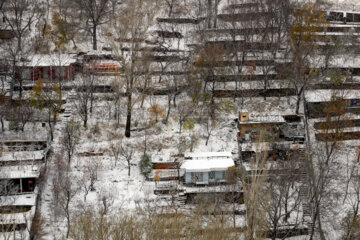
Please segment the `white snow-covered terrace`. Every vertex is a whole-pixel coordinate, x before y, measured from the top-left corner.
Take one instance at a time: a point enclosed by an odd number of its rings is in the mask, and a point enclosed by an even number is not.
[[[323,89],[319,89],[317,90],[310,90],[305,92],[305,97],[307,102],[326,102],[330,101],[333,96],[337,96],[343,99],[360,99],[360,91],[358,90],[341,90]]]
[[[21,161],[38,160],[42,160],[44,156],[43,153],[44,155],[43,151],[23,151],[19,152],[3,152],[0,157],[0,162],[13,161]]]
[[[12,225],[27,224],[32,221],[32,220],[35,210],[31,210],[31,211],[19,213],[4,214],[0,214],[0,224],[6,224],[4,225],[10,224]]]
[[[360,56],[357,54],[349,54],[347,55],[339,55],[333,56],[329,62],[328,67],[333,68],[340,68],[338,67],[345,68],[359,68],[360,66]],[[325,67],[325,56],[320,55],[316,57],[311,59],[311,64],[316,67]]]
[[[27,193],[25,194],[18,195],[4,196],[0,196],[0,207],[3,206],[35,206],[36,204],[37,193]]]
[[[31,178],[38,178],[40,175],[40,171],[38,166],[32,166],[26,165],[24,166],[5,166],[0,168],[0,179],[12,179]]]
[[[213,186],[209,186],[200,188],[198,187],[184,186],[184,192],[187,193],[218,193],[237,192],[241,192],[242,190],[243,189],[241,184],[236,184],[234,185],[229,185]]]

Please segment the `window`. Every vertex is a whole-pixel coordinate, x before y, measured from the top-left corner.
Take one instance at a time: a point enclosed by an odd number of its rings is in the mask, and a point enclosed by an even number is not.
[[[67,76],[67,72],[65,67],[60,67],[55,69],[55,73],[56,77],[58,77],[63,78]]]
[[[26,68],[25,69],[21,69],[21,79],[31,79],[31,70]]]
[[[49,78],[49,69],[47,68],[43,68],[43,79],[44,79],[48,80]]]
[[[215,179],[215,171],[211,171],[210,173],[209,171],[209,180],[210,180],[214,181]]]
[[[346,16],[346,22],[353,22],[354,20],[354,14],[350,13],[347,13]]]
[[[360,22],[360,14],[354,14],[354,22]]]
[[[0,196],[8,195],[12,195],[16,194],[20,192],[20,180],[18,179],[11,179],[7,180],[3,179],[5,180],[0,180]]]
[[[30,178],[28,179],[22,179],[22,192],[33,192],[35,188],[35,180],[34,178]]]
[[[199,172],[192,172],[191,175],[191,181],[195,183],[196,182],[202,182],[203,180],[203,173]]]
[[[327,20],[330,21],[343,21],[344,16],[343,12],[330,12],[328,17]]]

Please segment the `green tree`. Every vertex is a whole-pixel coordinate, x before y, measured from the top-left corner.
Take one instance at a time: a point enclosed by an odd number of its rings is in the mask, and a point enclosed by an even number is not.
[[[140,162],[139,163],[139,168],[141,173],[142,173],[146,178],[151,171],[152,169],[152,164],[150,156],[146,154],[144,154],[141,158]]]
[[[43,82],[40,77],[36,82],[30,94],[30,102],[32,106],[46,113],[50,136],[53,141],[53,128],[56,122],[58,115],[62,108],[61,89],[57,83],[52,83],[51,87],[47,86],[44,86]]]

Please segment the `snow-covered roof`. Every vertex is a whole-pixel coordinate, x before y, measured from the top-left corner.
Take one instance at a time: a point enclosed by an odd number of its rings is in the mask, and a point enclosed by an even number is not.
[[[323,89],[321,90],[312,90],[306,91],[305,96],[307,102],[325,102],[330,101],[332,96],[336,96],[340,97],[344,99],[360,99],[360,91],[358,90],[337,90]]]
[[[231,158],[232,156],[231,152],[188,152],[190,153],[185,153],[184,156],[186,158],[197,159],[201,159],[201,158],[205,159],[212,158]]]
[[[0,206],[35,206],[36,204],[36,198],[37,194],[35,193],[29,193],[25,194],[19,195],[3,196],[0,196]]]
[[[228,170],[229,167],[233,167],[234,165],[234,161],[230,158],[212,158],[210,159],[186,160],[183,164],[182,163],[181,169],[183,169],[187,172],[202,172],[217,171],[221,171]]]
[[[31,55],[25,62],[18,63],[18,66],[33,66],[37,67],[42,66],[67,66],[71,64],[76,62],[76,60],[72,55],[66,54],[54,54],[50,55],[42,54]]]
[[[13,166],[1,167],[0,170],[0,179],[9,179],[28,178],[38,178],[40,174],[39,167],[37,166],[30,166],[24,165],[26,166]]]

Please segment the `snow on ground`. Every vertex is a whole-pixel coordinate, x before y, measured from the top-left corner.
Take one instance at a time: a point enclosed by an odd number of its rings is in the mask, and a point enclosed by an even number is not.
[[[105,195],[111,202],[112,213],[117,214],[123,211],[128,212],[134,211],[149,202],[155,201],[161,206],[161,201],[154,195],[153,190],[155,186],[154,182],[147,182],[141,174],[137,165],[144,151],[145,130],[139,131],[133,131],[130,139],[122,138],[124,131],[125,114],[122,112],[120,128],[115,130],[115,121],[112,115],[106,114],[108,101],[95,101],[94,111],[90,118],[87,129],[81,128],[82,133],[72,163],[73,184],[79,184],[87,168],[93,164],[98,164],[98,178],[94,186],[95,190],[89,192],[84,202],[84,191],[80,188],[71,204],[73,214],[79,213],[80,209],[89,208],[97,211],[102,205],[101,201]],[[236,125],[231,124],[241,110],[246,109],[253,114],[264,115],[272,108],[272,115],[293,113],[295,99],[285,98],[269,98],[265,101],[261,98],[248,98],[243,100],[237,99],[235,103],[236,110],[230,114],[223,114],[212,133],[207,146],[205,136],[206,131],[203,125],[196,124],[193,130],[184,130],[179,134],[179,126],[176,118],[171,118],[167,125],[161,122],[153,123],[151,128],[147,130],[147,153],[154,161],[165,160],[169,158],[171,154],[176,154],[182,151],[190,151],[190,146],[193,152],[237,152]],[[43,200],[41,206],[41,211],[49,224],[48,228],[51,233],[58,232],[58,237],[64,232],[65,224],[63,217],[55,218],[53,212],[52,191],[52,176],[54,175],[56,158],[53,157],[49,165],[48,179],[43,194]],[[145,99],[144,105],[141,109],[138,102],[133,111],[133,123],[137,122],[137,126],[133,125],[133,129],[141,129],[151,117],[146,110],[155,102],[165,109],[167,105],[167,97],[158,96]],[[128,176],[127,164],[121,156],[115,167],[114,157],[109,152],[111,144],[115,144],[121,141],[134,146],[134,152],[131,169],[131,177]],[[66,122],[62,121],[56,125],[55,132],[56,137],[53,144],[54,157],[61,153],[60,144],[62,132]],[[82,124],[79,117],[73,113],[71,118]],[[95,153],[96,156],[85,156],[87,153]],[[172,108],[172,116],[176,115],[176,109]],[[67,106],[72,104],[67,102]],[[47,239],[51,239],[50,234]],[[188,145],[184,148],[183,144]]]

